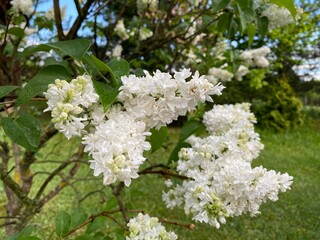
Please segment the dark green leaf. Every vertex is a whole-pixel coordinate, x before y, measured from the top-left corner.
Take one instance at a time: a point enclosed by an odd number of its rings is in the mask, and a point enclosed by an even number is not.
[[[97,81],[93,81],[94,87],[96,91],[100,98],[101,103],[104,109],[104,111],[108,111],[106,110],[113,104],[117,97],[119,93],[119,88],[117,87],[114,88],[104,83],[99,82]]]
[[[0,98],[4,97],[5,96],[10,92],[18,88],[18,86],[1,86],[0,89]]]
[[[68,56],[73,58],[77,60],[81,60],[82,58],[88,50],[91,44],[89,40],[85,39],[74,39],[76,40],[71,40],[52,43],[36,45],[37,46],[33,46],[27,47],[20,55],[19,53],[19,58],[26,58],[35,52],[44,51],[49,52],[47,51],[53,50],[57,53],[62,57],[64,57]]]
[[[85,234],[86,235],[82,235],[76,238],[75,240],[94,240],[96,239],[92,236]]]
[[[129,75],[130,71],[130,67],[128,63],[125,59],[114,59],[110,61],[107,64],[112,71],[112,75],[117,82],[119,83],[121,77],[127,75]]]
[[[10,118],[6,117],[7,118],[2,118],[2,125],[5,132],[14,142],[32,151],[36,150],[40,142],[40,134],[41,132],[39,120],[30,115],[22,115],[16,120],[15,121]]]
[[[20,237],[16,240],[42,240],[40,238],[32,236],[22,236],[24,237]]]
[[[110,199],[106,202],[106,203],[104,207],[105,210],[110,210],[118,206],[118,202],[116,198],[114,197]]]
[[[19,240],[23,237],[25,237],[30,236],[34,228],[35,227],[30,225],[28,226],[27,226],[20,232],[18,236],[18,240]]]
[[[87,228],[85,232],[86,234],[90,234],[95,232],[105,227],[105,219],[100,217],[101,218],[97,218],[92,222],[88,224],[87,223]]]
[[[230,27],[231,22],[233,15],[232,13],[226,13],[222,14],[219,18],[218,23],[218,31],[222,33],[225,33]]]
[[[41,94],[47,90],[50,83],[55,83],[53,82],[57,79],[65,80],[69,80],[70,76],[66,68],[60,65],[49,65],[38,72],[27,84],[21,91],[18,97],[16,104],[16,106],[18,106],[24,103],[33,97],[37,96],[37,95]]]
[[[230,2],[230,0],[214,0],[212,1],[213,11],[216,12],[217,12],[227,7]]]
[[[264,35],[267,33],[268,29],[268,25],[269,21],[267,17],[264,16],[260,18],[259,17],[257,22],[258,30],[259,34],[263,36]]]
[[[111,73],[112,71],[110,67],[106,64],[94,56],[94,55],[90,55],[90,56],[92,60],[95,65],[95,66],[99,72],[103,73],[102,74],[110,72]]]
[[[185,140],[191,135],[201,128],[202,126],[202,125],[199,121],[193,120],[188,120],[181,129],[180,134],[179,142],[181,142]]]
[[[25,34],[24,35],[24,30],[19,27],[11,27],[13,28],[9,28],[8,33],[9,34],[11,34],[17,36],[19,38],[23,38]]]
[[[161,127],[159,130],[153,129],[151,131],[152,135],[151,136],[151,152],[154,152],[163,146],[161,145],[166,141],[168,134],[168,130],[166,126],[163,126],[165,127]]]
[[[247,26],[248,43],[249,48],[250,48],[253,41],[253,39],[256,33],[256,28],[254,24],[250,23]]]
[[[72,229],[78,226],[82,223],[88,219],[88,215],[83,208],[75,208],[72,210],[71,217],[71,221],[70,228]]]
[[[63,41],[59,42],[51,43],[46,44],[51,47],[52,47],[52,49],[56,50],[58,54],[63,57],[68,56],[69,56],[76,59],[77,60],[81,60],[90,47],[91,43],[88,39],[76,39],[74,40]]]
[[[237,9],[238,7],[240,21],[242,33],[247,27],[248,23],[252,22],[254,19],[255,14],[254,12],[250,7],[246,6],[241,6],[238,2],[237,5]]]
[[[66,234],[67,234],[70,228],[71,221],[71,217],[67,212],[63,211],[62,211],[58,213],[55,220],[56,232],[57,236],[62,237]]]
[[[284,7],[288,9],[293,17],[294,19],[296,15],[297,14],[295,5],[294,4],[294,0],[270,0],[270,4],[271,3],[278,5],[280,7]]]

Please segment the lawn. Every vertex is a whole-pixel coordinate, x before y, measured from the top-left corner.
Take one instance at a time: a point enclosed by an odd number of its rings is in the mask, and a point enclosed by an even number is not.
[[[172,229],[179,235],[179,239],[201,240],[210,239],[224,240],[231,239],[309,239],[319,239],[320,235],[320,126],[320,113],[306,119],[304,125],[295,129],[285,132],[277,133],[267,130],[258,130],[265,147],[259,158],[254,161],[255,166],[262,165],[267,168],[282,172],[287,172],[295,178],[291,191],[280,194],[278,201],[265,203],[261,208],[261,214],[253,218],[246,215],[227,220],[226,224],[222,225],[220,229],[216,229],[208,225],[195,223],[196,227],[192,230],[166,224],[167,229]],[[70,213],[75,212],[83,212],[84,219],[91,214],[115,206],[109,188],[103,186],[101,180],[91,177],[91,170],[84,165],[77,176],[76,188],[67,188],[56,198],[44,207],[42,212],[35,217],[31,223],[35,226],[34,235],[44,239],[56,239],[54,231],[55,216],[58,211],[65,210]],[[192,223],[192,220],[184,215],[183,211],[177,209],[171,210],[166,209],[161,197],[162,192],[165,188],[161,176],[155,175],[147,175],[133,181],[131,187],[122,192],[128,208],[142,209],[151,215],[181,223]],[[105,239],[114,239],[114,234],[117,230],[114,223],[107,219],[100,217],[79,232],[94,232],[97,226],[100,226],[104,233],[112,236]],[[39,157],[45,156],[49,159],[61,159],[61,155],[65,156],[72,154],[65,151],[66,143],[59,135],[52,144],[56,150],[45,153]],[[151,161],[160,163],[167,160],[170,151],[162,149],[151,155]],[[53,163],[35,164],[34,171],[43,171],[47,168],[54,167]],[[45,174],[39,174],[35,180],[38,185],[42,182]],[[86,196],[87,192],[102,190],[90,195]],[[95,239],[102,239],[98,232]],[[177,135],[176,130],[172,129],[173,136]],[[170,144],[167,148],[172,148],[174,144]],[[175,142],[175,136],[170,141]],[[73,145],[69,143],[68,150]],[[2,206],[4,201],[2,196],[1,201]],[[57,177],[56,182],[60,181]]]

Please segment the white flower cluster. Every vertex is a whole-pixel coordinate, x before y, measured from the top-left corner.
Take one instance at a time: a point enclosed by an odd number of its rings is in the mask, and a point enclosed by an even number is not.
[[[117,23],[114,30],[115,32],[121,39],[123,41],[127,40],[129,37],[129,35],[125,27],[123,19],[119,19]]]
[[[253,67],[260,67],[262,68],[267,67],[269,66],[269,62],[267,58],[266,57],[267,54],[271,52],[270,48],[266,46],[263,46],[263,47],[256,49],[243,51],[240,55],[240,58],[245,61],[245,63]]]
[[[253,125],[255,121],[253,114],[249,112],[249,104],[238,104],[232,105],[216,106],[204,115],[204,123],[209,134],[209,137],[201,138],[192,135],[187,141],[192,146],[189,148],[182,148],[179,153],[179,159],[177,169],[180,174],[189,178],[189,180],[184,180],[182,184],[173,185],[170,181],[165,182],[170,189],[167,193],[163,193],[163,198],[168,208],[172,208],[176,206],[182,206],[186,214],[191,214],[194,220],[207,223],[219,228],[221,223],[226,223],[226,217],[238,216],[248,212],[252,215],[258,214],[260,205],[267,200],[277,201],[278,197],[278,192],[283,192],[289,189],[292,182],[292,177],[287,174],[276,173],[274,170],[268,171],[261,166],[253,168],[251,166],[252,160],[257,157],[263,146],[260,142],[259,135],[254,132]]]
[[[219,68],[213,67],[209,69],[207,74],[206,77],[212,84],[217,84],[219,82],[224,82],[231,81],[234,75],[230,72],[221,68]]]
[[[249,73],[249,69],[245,66],[244,65],[240,65],[236,72],[235,73],[235,77],[238,81],[242,81],[242,79],[245,75]]]
[[[276,4],[269,4],[266,10],[263,11],[261,15],[267,17],[269,21],[268,27],[270,30],[284,26],[294,22],[294,19],[287,8],[277,6]]]
[[[120,89],[121,91],[118,97],[120,101],[124,103],[124,108],[136,119],[145,122],[148,129],[155,127],[157,129],[170,123],[186,113],[195,109],[199,102],[212,101],[211,95],[220,95],[222,90],[224,87],[220,85],[212,85],[204,76],[200,76],[197,71],[193,76],[189,69],[185,69],[180,72],[175,72],[173,76],[168,73],[164,73],[160,71],[156,71],[153,76],[146,72],[144,77],[137,77],[133,75],[121,78],[123,85]]]
[[[140,27],[139,34],[139,40],[142,41],[143,41],[153,36],[153,32],[149,29],[145,27],[141,28]]]
[[[127,225],[129,229],[128,235],[126,236],[126,240],[174,240],[178,239],[177,235],[173,232],[167,232],[163,225],[159,222],[159,219],[155,217],[151,217],[147,214],[145,214],[139,213],[136,217],[132,218]]]
[[[84,75],[72,80],[69,84],[66,80],[55,80],[55,84],[50,84],[47,92],[43,93],[47,99],[48,108],[44,111],[51,111],[52,121],[55,127],[61,132],[69,139],[73,136],[79,136],[83,133],[88,120],[86,114],[86,109],[94,103],[98,102],[99,98],[95,92],[93,86],[92,81],[90,76]]]
[[[13,0],[9,2],[12,6],[13,10],[20,12],[26,15],[30,15],[33,11],[32,7],[33,5],[33,1],[31,0]]]
[[[152,11],[156,11],[158,8],[158,0],[137,0],[136,4],[137,4],[138,11],[145,11],[147,10]]]
[[[95,177],[103,173],[103,183],[107,185],[119,181],[123,181],[127,187],[131,184],[131,179],[137,178],[139,166],[144,162],[143,152],[150,149],[150,144],[146,141],[146,137],[152,134],[148,131],[154,127],[158,128],[170,123],[180,115],[184,115],[189,111],[194,110],[198,103],[212,100],[210,95],[221,94],[223,87],[219,85],[213,85],[197,72],[192,76],[190,69],[175,73],[173,77],[169,74],[158,71],[151,75],[145,72],[146,77],[137,77],[133,75],[121,77],[122,84],[117,101],[122,103],[113,105],[104,114],[104,112],[89,76],[80,76],[70,82],[56,79],[55,84],[50,84],[45,96],[48,100],[48,107],[45,111],[52,111],[52,118],[56,128],[68,138],[83,135],[83,144],[85,144],[85,150],[94,159],[90,161],[90,166],[94,171]]]

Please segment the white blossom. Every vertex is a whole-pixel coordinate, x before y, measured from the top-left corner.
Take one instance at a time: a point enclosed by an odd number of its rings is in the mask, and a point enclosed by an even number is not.
[[[254,132],[253,125],[255,121],[253,114],[249,112],[249,104],[230,105],[216,106],[204,115],[204,123],[209,134],[208,136],[203,138],[192,136],[186,140],[192,146],[189,148],[182,148],[179,153],[179,159],[177,169],[178,173],[189,178],[180,184],[166,183],[170,190],[162,195],[167,208],[182,207],[186,214],[190,214],[194,220],[207,223],[218,228],[222,224],[226,222],[226,218],[240,215],[248,212],[253,216],[259,213],[260,204],[268,200],[276,201],[278,198],[278,193],[283,192],[289,189],[293,178],[286,173],[284,174],[277,173],[273,170],[269,171],[261,166],[253,168],[251,166],[252,160],[258,156],[263,146],[260,142],[259,135]]]
[[[147,10],[152,11],[156,11],[158,8],[158,0],[137,0],[136,2],[138,10],[139,11],[145,11]]]
[[[143,41],[153,36],[153,32],[149,29],[144,27],[145,28],[140,28],[139,33],[139,40],[142,41]]]
[[[280,7],[275,4],[268,4],[268,5],[267,9],[262,12],[261,15],[267,17],[269,21],[268,27],[270,30],[284,26],[294,22],[294,19],[288,9],[284,7]]]
[[[155,217],[151,217],[147,214],[145,214],[139,213],[137,216],[131,219],[130,220],[127,225],[129,229],[128,233],[126,237],[126,240],[148,240],[146,239],[153,240],[151,239],[158,240],[174,240],[178,239],[177,235],[173,232],[167,232],[166,230],[159,221],[159,219]]]
[[[245,66],[244,65],[240,65],[236,72],[235,73],[235,77],[238,81],[242,81],[242,78],[249,73],[249,69]]]
[[[230,72],[226,70],[219,68],[213,67],[209,69],[207,74],[206,77],[210,83],[217,84],[219,82],[224,82],[231,81],[232,77],[233,79],[233,74]]]
[[[137,77],[134,75],[125,76],[121,78],[123,86],[119,89],[121,90],[118,97],[119,101],[123,102],[125,108],[133,117],[146,123],[148,129],[155,127],[158,129],[162,126],[170,123],[178,118],[178,116],[184,115],[189,111],[194,110],[198,103],[213,100],[210,96],[215,94],[220,95],[223,88],[221,85],[214,85],[208,82],[203,75],[201,77],[197,71],[192,77],[190,70],[186,69],[180,72],[177,72],[172,76],[168,73],[156,71],[153,76],[146,72],[145,71],[146,77]]]
[[[263,46],[263,47],[256,49],[243,51],[240,55],[240,58],[245,61],[245,63],[251,66],[255,67],[259,67],[264,68],[269,66],[269,62],[266,57],[267,54],[271,52],[270,48],[266,46]]]
[[[10,5],[11,4],[13,9],[18,12],[21,12],[26,15],[30,15],[33,11],[32,7],[33,5],[33,1],[31,0],[14,0],[10,1]]]
[[[122,48],[121,44],[117,44],[113,49],[111,55],[112,57],[116,58],[120,58],[121,56],[122,50],[123,52],[123,46]]]
[[[114,30],[115,32],[121,39],[123,41],[127,40],[129,37],[129,35],[125,27],[123,19],[119,19],[117,23]]]

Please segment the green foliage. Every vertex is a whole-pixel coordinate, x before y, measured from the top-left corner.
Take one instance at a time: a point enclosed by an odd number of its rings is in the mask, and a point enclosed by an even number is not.
[[[69,80],[70,79],[70,75],[66,68],[60,65],[50,65],[45,67],[36,74],[27,84],[21,91],[16,102],[16,106],[19,106],[24,103],[31,99],[31,98],[43,93],[44,92],[48,89],[48,85],[52,83],[57,79],[65,80]]]
[[[272,128],[278,130],[288,129],[296,126],[302,124],[302,104],[298,98],[295,95],[292,89],[288,83],[286,79],[279,79],[277,83],[270,84],[265,88],[266,94],[267,92],[265,102],[257,101],[253,102],[254,111],[259,121],[259,125],[266,127]]]
[[[156,151],[157,150],[162,147],[163,143],[167,140],[168,134],[168,130],[166,126],[164,126],[157,130],[158,129],[152,129],[151,132],[152,134],[150,138],[151,147],[151,151],[152,153]]]
[[[38,119],[30,115],[21,115],[15,120],[12,119],[8,117],[5,117],[1,119],[2,126],[4,130],[4,131],[12,140],[14,142],[32,151],[36,151],[40,142],[40,133],[41,135],[40,123]]]
[[[4,97],[5,96],[9,93],[13,91],[19,87],[17,86],[1,86],[0,89],[0,98]]]
[[[99,96],[100,100],[104,110],[105,111],[114,103],[119,93],[119,88],[117,87],[112,87],[104,83],[96,81],[93,81],[94,86],[95,90]]]
[[[55,220],[56,233],[58,237],[62,237],[68,233],[70,228],[71,222],[71,217],[67,212],[63,211],[62,211],[58,213]]]

